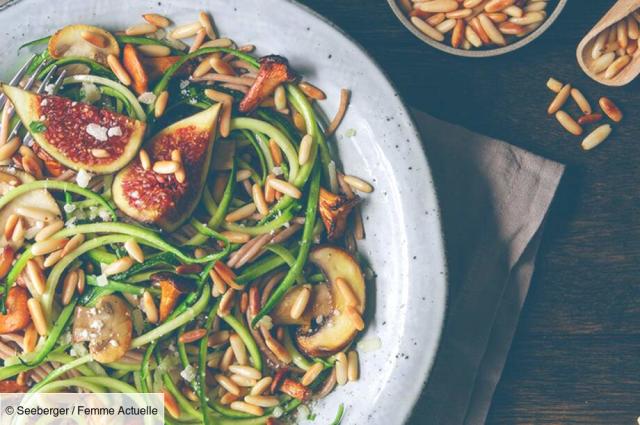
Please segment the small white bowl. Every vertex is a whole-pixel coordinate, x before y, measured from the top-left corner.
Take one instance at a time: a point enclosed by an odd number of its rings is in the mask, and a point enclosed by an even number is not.
[[[547,30],[557,18],[566,5],[567,0],[557,0],[557,4],[555,5],[554,9],[544,22],[534,31],[515,42],[502,47],[490,49],[475,49],[467,50],[454,48],[441,42],[436,41],[424,34],[411,23],[404,11],[398,4],[398,0],[386,0],[396,16],[405,27],[418,38],[427,44],[437,49],[453,55],[468,57],[490,57],[505,54],[516,50],[528,44]]]

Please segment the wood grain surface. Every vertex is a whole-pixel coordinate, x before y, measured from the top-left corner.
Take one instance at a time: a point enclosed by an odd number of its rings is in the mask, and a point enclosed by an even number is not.
[[[640,96],[640,79],[623,88],[608,88],[595,83],[580,71],[575,56],[576,47],[581,39],[614,2],[609,0],[571,0],[555,24],[535,42],[509,55],[485,59],[469,59],[450,56],[429,47],[409,33],[395,18],[385,0],[305,0],[306,4],[334,22],[365,47],[388,74],[407,104],[440,118],[506,141],[567,165],[567,171],[549,217],[532,285],[508,361],[488,418],[488,424],[635,424],[640,412],[640,206]],[[553,94],[545,88],[545,82],[551,76],[580,88],[595,107],[600,96],[607,95],[617,102],[625,114],[624,122],[615,126],[611,138],[593,151],[582,152],[579,139],[567,133],[545,112]],[[424,424],[419,418],[413,418],[411,425]]]

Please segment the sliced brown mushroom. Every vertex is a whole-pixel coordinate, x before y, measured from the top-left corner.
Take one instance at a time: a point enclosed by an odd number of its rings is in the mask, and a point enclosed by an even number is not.
[[[164,321],[171,313],[174,309],[182,295],[194,289],[187,280],[183,279],[178,276],[167,273],[158,273],[151,277],[152,281],[161,288],[161,294],[159,312],[160,321]]]
[[[349,214],[353,208],[357,205],[360,200],[357,196],[351,199],[345,196],[336,194],[321,188],[319,198],[319,211],[327,232],[327,236],[329,240],[334,240],[342,236],[346,228],[347,220]]]
[[[119,44],[112,34],[100,28],[94,26],[78,24],[66,26],[55,33],[51,38],[48,45],[48,49],[51,56],[56,59],[67,56],[71,56],[86,57],[107,66],[106,58],[110,53],[118,57],[120,53]]]
[[[28,291],[24,287],[15,286],[10,288],[8,294],[5,304],[7,310],[6,314],[0,314],[0,334],[5,334],[24,329],[31,323],[31,317],[27,306],[27,302],[29,297]]]
[[[296,75],[291,69],[286,58],[276,55],[269,55],[259,59],[260,67],[255,81],[248,92],[239,104],[239,110],[244,113],[248,113],[254,110],[264,99],[273,94],[276,88],[282,83],[295,81]]]
[[[120,297],[113,295],[107,295],[100,298],[94,307],[77,307],[73,324],[73,342],[89,341],[89,349],[93,359],[101,363],[109,363],[117,361],[130,349],[132,337],[132,323],[131,316],[126,304]]]

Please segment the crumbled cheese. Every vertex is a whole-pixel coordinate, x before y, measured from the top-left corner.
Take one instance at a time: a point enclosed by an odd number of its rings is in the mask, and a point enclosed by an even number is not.
[[[153,105],[156,99],[156,95],[154,93],[150,92],[143,92],[138,98],[139,102],[144,103],[142,104]]]
[[[309,408],[306,405],[302,404],[297,408],[297,413],[299,416],[298,420],[305,420],[309,416],[311,412]]]
[[[41,115],[39,118],[40,121],[44,121],[46,120],[46,116],[45,115]]]
[[[48,99],[44,98],[44,100],[43,98],[40,104],[42,106],[47,106],[48,102]]]
[[[260,327],[264,327],[268,330],[270,330],[273,326],[272,318],[268,315],[263,316],[258,322],[258,324]]]
[[[195,379],[196,375],[195,369],[190,365],[188,365],[185,369],[180,372],[180,376],[187,382],[191,382]]]
[[[272,168],[272,172],[277,176],[283,175],[283,171],[281,167],[277,166],[276,166]]]
[[[91,322],[89,326],[91,327],[89,328],[99,331],[104,327],[104,322],[100,320],[96,319]]]
[[[380,338],[376,336],[370,336],[364,338],[357,343],[357,348],[359,351],[364,353],[376,351],[382,347],[382,342]]]
[[[36,221],[31,227],[29,227],[25,233],[25,238],[29,240],[35,238],[36,234],[44,227],[44,222],[40,221]]]
[[[89,173],[83,169],[80,169],[77,174],[76,177],[76,182],[80,187],[84,188],[88,187],[89,184],[92,177],[93,177],[91,173]]]
[[[55,85],[53,84],[47,84],[44,89],[47,94],[51,95],[54,93],[55,89]]]
[[[115,137],[122,136],[122,129],[118,126],[113,127],[109,128],[107,133],[108,137]]]
[[[96,278],[96,285],[102,287],[107,286],[108,284],[108,279],[106,275],[102,274]]]
[[[83,94],[82,100],[87,103],[92,104],[100,100],[101,96],[101,92],[95,84],[87,82],[82,82],[82,96]]]
[[[76,227],[77,217],[72,217],[64,223],[68,227]]]
[[[98,215],[102,221],[111,221],[112,217],[110,212],[108,210],[104,209],[100,209],[98,212]]]
[[[77,344],[73,344],[69,352],[70,355],[76,357],[80,357],[85,355],[88,354],[88,351],[84,344],[80,343],[75,343]]]
[[[283,407],[277,406],[273,409],[272,414],[272,416],[276,418],[280,418],[284,413]]]
[[[107,133],[108,129],[107,128],[94,123],[89,123],[86,128],[86,132],[97,140],[100,141],[107,141],[108,139]]]
[[[75,211],[77,207],[76,206],[75,204],[65,204],[63,207],[64,211],[69,214]]]
[[[179,84],[179,88],[182,90],[186,89],[186,87],[188,87],[190,83],[190,81],[188,80],[181,80]]]
[[[71,105],[72,107],[77,105],[78,102],[77,101],[73,101]]]

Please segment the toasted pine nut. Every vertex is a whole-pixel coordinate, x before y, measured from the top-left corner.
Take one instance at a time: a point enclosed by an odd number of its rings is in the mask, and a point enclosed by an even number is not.
[[[269,139],[269,147],[271,154],[273,158],[273,161],[276,166],[280,166],[281,165],[283,160],[281,148],[279,146],[273,139]]]
[[[110,155],[108,151],[104,149],[91,149],[91,152],[92,156],[99,159],[104,158],[108,158]]]
[[[33,175],[38,179],[42,179],[43,175],[42,168],[39,161],[32,155],[23,156],[22,161],[22,165],[25,170],[29,173]]]
[[[124,243],[124,247],[130,257],[131,257],[139,263],[143,263],[145,259],[144,254],[140,246],[135,239],[132,238]]]
[[[319,100],[326,100],[326,94],[322,90],[308,82],[304,81],[297,85],[304,94],[312,99]]]
[[[220,234],[225,237],[232,243],[237,243],[242,244],[247,242],[251,239],[250,235],[245,233],[234,231],[224,231]]]
[[[454,28],[456,24],[456,20],[454,19],[446,19],[446,20],[436,26],[436,29],[440,32],[444,34],[448,33],[450,31]]]
[[[255,406],[264,407],[268,408],[277,406],[279,403],[279,399],[274,396],[256,396],[248,395],[244,397],[245,402]]]
[[[195,23],[186,24],[176,27],[169,35],[170,38],[175,39],[181,39],[193,37],[203,26],[198,22],[193,22]]]
[[[178,419],[181,413],[180,407],[177,402],[174,396],[168,390],[164,389],[162,390],[164,401],[164,406],[167,411],[173,418]]]
[[[4,247],[0,248],[0,279],[4,278],[8,273],[11,268],[13,261],[15,257],[15,252],[13,248],[9,245],[5,245]]]
[[[62,249],[53,252],[48,255],[45,259],[43,263],[43,267],[46,268],[52,267],[54,265],[63,257],[63,251]]]
[[[201,62],[198,65],[193,72],[192,75],[195,79],[201,77],[211,70],[211,64],[209,60],[206,59]]]
[[[553,78],[549,78],[546,85],[552,91],[556,93],[557,93],[562,89],[563,85],[561,82]]]
[[[6,160],[12,157],[16,152],[21,145],[21,141],[18,137],[14,137],[6,143],[0,146],[0,161]]]
[[[472,9],[478,6],[486,0],[464,0],[463,5],[463,7],[468,9]]]
[[[13,232],[17,223],[20,218],[20,216],[16,214],[11,214],[7,219],[3,232],[5,239],[10,239]]]
[[[301,199],[302,195],[301,191],[294,185],[286,181],[275,178],[270,180],[268,184],[274,190],[283,194],[291,197],[295,199]]]
[[[212,21],[207,13],[203,11],[199,12],[199,22],[201,26],[205,29],[206,33],[206,35],[212,40],[216,40],[217,36],[213,27]]]
[[[453,0],[432,0],[424,2],[415,4],[414,7],[419,10],[430,13],[451,12],[458,9],[458,5],[457,1]]]
[[[164,28],[169,26],[170,24],[170,20],[165,17],[161,15],[153,13],[148,13],[150,14],[143,14],[142,16],[144,20],[145,20],[149,23],[156,26],[157,27]]]
[[[230,213],[225,217],[225,221],[230,222],[234,222],[238,221],[243,220],[249,217],[255,212],[257,208],[255,203],[249,203],[235,210]]]
[[[356,351],[353,350],[348,353],[347,359],[348,361],[348,371],[347,369],[348,380],[351,382],[359,380],[359,370],[358,355]]]
[[[578,120],[578,124],[582,125],[586,124],[590,124],[601,120],[603,116],[599,113],[592,113],[590,114],[581,116]]]
[[[501,33],[509,35],[520,35],[525,33],[526,32],[526,28],[520,25],[510,22],[505,22],[500,24],[498,28]]]
[[[66,256],[68,254],[77,248],[84,242],[85,238],[84,234],[77,234],[71,238],[65,245],[62,251],[62,257]]]
[[[345,279],[341,277],[335,279],[335,283],[339,291],[339,292],[346,301],[346,305],[351,306],[358,306],[359,302],[356,296],[351,287]]]
[[[219,367],[218,368],[223,371],[227,371],[234,360],[234,353],[231,347],[228,347],[225,351],[223,356],[219,363]]]
[[[215,332],[209,335],[208,340],[208,346],[211,347],[215,347],[224,344],[229,340],[230,336],[230,335],[229,331],[225,330],[221,331]]]
[[[472,15],[473,11],[471,9],[467,9],[463,8],[464,9],[460,9],[450,12],[446,13],[445,16],[448,19],[461,19],[466,18]]]
[[[31,253],[35,256],[39,256],[48,254],[52,252],[63,248],[68,241],[68,239],[48,239],[38,242],[34,243],[31,247]],[[47,228],[41,229],[43,230]]]
[[[250,366],[244,365],[231,365],[228,370],[233,373],[250,379],[259,380],[262,378],[261,372],[254,368]]]
[[[466,40],[470,42],[474,47],[481,47],[483,43],[479,36],[478,35],[471,26],[467,25],[465,29],[465,36]]]
[[[15,226],[12,234],[11,237],[12,242],[18,246],[22,245],[24,241],[26,230],[24,221],[20,216]]]
[[[189,53],[192,53],[197,50],[201,48],[201,47],[204,42],[206,36],[206,32],[204,28],[200,28],[196,34],[193,42],[189,49]]]
[[[345,183],[346,183],[351,187],[361,192],[368,193],[373,192],[373,187],[367,182],[357,177],[350,175],[345,175],[343,178]]]
[[[239,396],[237,396],[228,392],[227,393],[223,395],[220,399],[220,403],[224,405],[228,405],[233,402],[239,399]]]
[[[610,124],[605,124],[600,126],[593,131],[582,141],[581,146],[584,150],[589,150],[594,148],[604,141],[611,133],[612,129]]]
[[[313,144],[313,138],[310,134],[306,134],[302,139],[300,143],[299,153],[298,158],[300,165],[303,165],[307,163],[310,157]]]
[[[252,197],[259,213],[263,215],[267,215],[269,213],[269,209],[265,199],[264,194],[260,185],[256,183],[252,187]]]
[[[280,111],[286,109],[287,106],[286,91],[283,85],[279,85],[275,90],[274,95],[274,101],[276,109]]]
[[[336,361],[335,365],[336,377],[338,385],[345,385],[348,380],[348,361],[344,352],[341,352],[336,355]]]
[[[257,382],[257,380],[245,377],[246,376],[236,375],[234,374],[230,376],[230,379],[235,383],[241,387],[253,387]]]
[[[593,73],[598,74],[606,70],[615,60],[616,56],[614,52],[608,52],[603,54],[593,61],[591,65],[591,70]]]
[[[102,271],[104,275],[108,276],[117,274],[122,273],[129,269],[134,264],[134,260],[129,256],[125,256],[104,267]]]
[[[221,299],[217,314],[221,317],[223,317],[229,314],[233,305],[234,300],[235,296],[235,289],[229,288],[224,294]]]
[[[625,54],[624,56],[621,56],[612,62],[606,70],[604,76],[605,79],[611,79],[617,75],[629,64],[631,60],[631,56]]]
[[[78,278],[79,276],[77,270],[73,270],[68,272],[63,281],[62,296],[61,295],[62,303],[65,306],[69,304],[75,292],[78,282]]]
[[[164,113],[168,102],[169,97],[169,93],[165,89],[157,98],[154,107],[154,114],[156,118],[157,118],[161,117]]]
[[[234,355],[237,361],[241,365],[248,365],[248,360],[246,348],[243,341],[236,333],[230,336],[229,342],[234,352]]]
[[[26,328],[23,341],[24,351],[26,353],[30,353],[34,351],[36,347],[38,339],[38,333],[33,323],[32,323]]]
[[[230,393],[231,393],[237,396],[241,396],[241,391],[238,385],[236,384],[227,377],[221,374],[216,374],[214,377],[217,382]]]
[[[197,341],[201,339],[207,334],[207,330],[202,328],[198,328],[184,333],[179,337],[179,342],[184,343],[191,343]]]
[[[248,169],[241,169],[237,172],[236,177],[236,182],[241,182],[250,178],[251,176],[251,171]]]
[[[250,395],[257,396],[255,395],[260,395],[266,391],[271,385],[273,378],[271,377],[265,377],[260,380],[254,386],[250,391]]]
[[[360,314],[354,306],[347,306],[345,310],[345,312],[355,328],[359,331],[363,330],[365,326],[364,322],[361,315]]]
[[[556,112],[555,116],[559,123],[568,131],[572,134],[577,135],[581,135],[583,130],[581,126],[568,114],[561,110]]]
[[[457,19],[456,24],[453,30],[451,38],[451,44],[453,48],[458,48],[462,45],[465,40],[465,35],[464,33],[466,25],[464,19]]]
[[[616,25],[617,36],[617,40],[621,48],[626,49],[629,43],[628,38],[627,21],[624,19],[619,21]]]
[[[422,20],[417,17],[411,17],[410,19],[413,25],[417,28],[423,33],[429,37],[437,41],[442,42],[445,36],[436,29]]]
[[[235,401],[230,404],[230,408],[234,410],[242,412],[251,414],[257,416],[262,416],[264,413],[264,409],[260,407],[241,401]]]
[[[555,114],[565,103],[570,95],[571,89],[570,84],[566,84],[558,93],[549,106],[547,111],[549,115]]]
[[[292,360],[291,356],[284,346],[271,335],[270,331],[263,326],[260,326],[260,330],[268,349],[272,351],[276,356],[281,361],[286,364],[290,364]]]
[[[545,19],[546,15],[542,12],[527,12],[525,15],[519,18],[514,17],[510,19],[510,21],[519,25],[525,26],[541,22]]]
[[[582,112],[586,115],[591,114],[592,109],[589,103],[582,93],[576,88],[571,88],[571,96],[574,100]]]
[[[627,22],[628,38],[632,40],[637,40],[640,36],[640,29],[638,25],[638,21],[635,20],[632,16],[628,16],[627,18]]]
[[[155,25],[148,23],[140,23],[142,24],[137,24],[130,27],[125,30],[126,35],[133,36],[138,36],[150,34],[155,32],[159,29]]]
[[[128,86],[131,84],[131,78],[121,63],[117,56],[111,54],[107,55],[107,63],[118,79],[123,85]]]
[[[207,41],[202,44],[201,48],[216,47],[230,47],[233,45],[233,41],[227,38],[218,38],[220,39],[211,40]]]
[[[103,35],[96,33],[92,31],[82,31],[81,36],[84,40],[97,47],[101,48],[105,48],[109,46],[109,41]]]
[[[315,381],[324,368],[321,363],[314,363],[305,373],[301,379],[301,385],[308,386]]]
[[[270,186],[270,182],[276,178],[273,174],[269,174],[266,179],[265,182],[265,200],[269,203],[270,203],[274,202],[275,198],[275,190]]]
[[[16,207],[16,214],[20,215],[27,218],[30,218],[37,221],[41,221],[47,223],[52,222],[56,216],[49,211],[45,210],[35,207]]]
[[[598,59],[604,52],[607,41],[609,34],[610,29],[605,29],[597,36],[594,42],[592,49],[591,55],[594,60]]]
[[[486,13],[486,14],[494,23],[499,24],[503,23],[507,21],[509,17],[508,15],[504,13],[499,12],[497,13]]]
[[[502,12],[512,17],[521,18],[524,14],[524,10],[514,4],[503,9]]]
[[[47,336],[48,332],[48,328],[44,313],[42,306],[38,300],[34,298],[30,298],[27,302],[27,306],[30,313],[33,324],[37,331],[40,336]]]
[[[611,120],[615,122],[619,122],[622,120],[623,116],[622,112],[612,100],[606,97],[601,97],[599,100],[599,105],[602,110]]]
[[[158,310],[152,296],[148,291],[144,291],[141,301],[140,307],[147,317],[148,323],[157,323],[159,318]]]
[[[147,57],[165,57],[171,55],[171,50],[169,47],[160,45],[140,45],[136,47],[140,53]]]
[[[148,153],[143,149],[142,148],[139,152],[139,158],[141,165],[144,170],[148,170],[151,169],[151,162]]]
[[[514,4],[516,2],[513,0],[490,0],[484,7],[484,11],[490,13],[495,12],[499,12]]]
[[[291,308],[290,315],[292,319],[297,319],[301,317],[305,310],[308,304],[311,294],[311,290],[308,286],[304,286],[299,292]]]
[[[490,38],[493,43],[500,45],[506,45],[506,41],[501,33],[492,21],[484,14],[481,14],[477,17],[480,23],[480,24]]]
[[[158,161],[154,163],[152,168],[155,173],[162,174],[173,174],[179,169],[180,165],[179,163],[172,161]]]
[[[220,276],[215,270],[216,269],[212,269],[209,271],[209,275],[213,283],[212,291],[215,290],[218,295],[223,294],[227,291],[226,283],[224,281]]]

